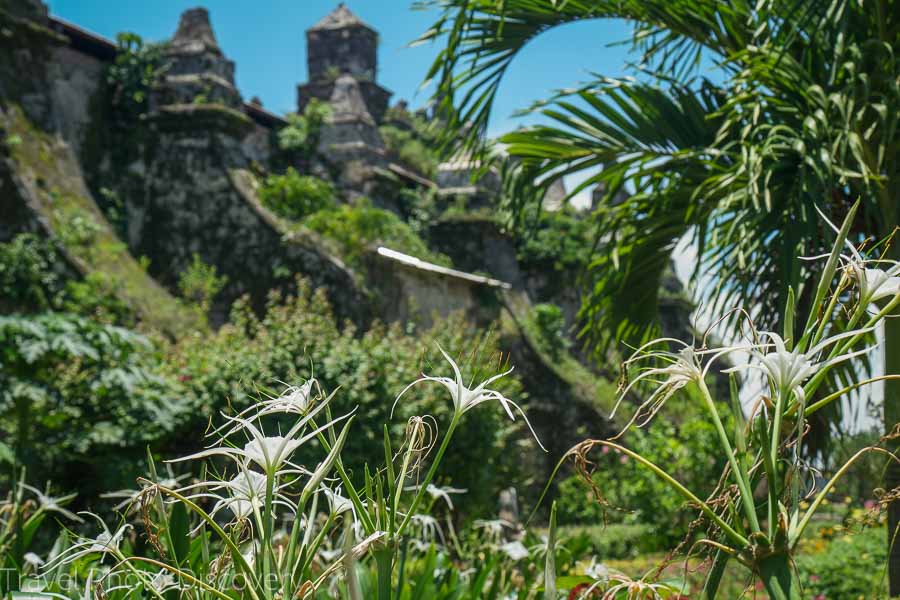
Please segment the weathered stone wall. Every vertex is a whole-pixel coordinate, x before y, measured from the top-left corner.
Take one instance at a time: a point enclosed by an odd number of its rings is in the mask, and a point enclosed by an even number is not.
[[[126,167],[127,172],[140,175],[127,178],[117,192],[125,203],[128,242],[134,254],[150,258],[150,272],[167,287],[176,288],[180,274],[191,264],[195,254],[228,278],[228,283],[213,304],[211,318],[215,324],[224,321],[229,306],[239,296],[249,293],[256,308],[263,308],[269,290],[293,286],[295,273],[307,277],[316,285],[326,286],[331,301],[340,317],[364,323],[367,316],[358,287],[351,274],[338,262],[312,243],[284,240],[287,229],[279,229],[274,220],[267,221],[246,172],[238,183],[231,172],[250,166],[240,136],[231,135],[236,126],[218,122],[238,118],[223,107],[197,106],[184,109],[186,114],[161,116],[153,119],[141,159]],[[199,122],[205,123],[204,127],[186,127]]]
[[[446,316],[452,313],[464,313],[469,322],[485,326],[497,319],[500,311],[499,289],[485,284],[412,266],[380,255],[372,248],[366,258],[367,268],[367,278],[373,290],[377,313],[384,321],[414,322],[427,327],[433,323],[434,316]]]
[[[550,302],[561,307],[568,329],[575,329],[581,297],[577,273],[561,273],[552,265],[533,265],[521,264],[517,256],[514,238],[502,230],[493,219],[475,217],[443,218],[429,228],[429,242],[437,250],[449,256],[460,269],[472,271],[484,271],[496,278],[511,283],[514,289],[525,292],[533,303]]]
[[[96,96],[103,86],[107,64],[99,59],[73,50],[69,47],[63,46],[55,49],[49,64],[48,75],[49,91],[54,107],[52,126],[69,144],[79,157],[92,120],[92,103],[96,101]]]

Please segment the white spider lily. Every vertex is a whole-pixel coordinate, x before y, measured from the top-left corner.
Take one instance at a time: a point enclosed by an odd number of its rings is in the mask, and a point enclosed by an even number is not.
[[[257,464],[267,475],[272,476],[280,470],[285,464],[289,464],[289,458],[297,448],[334,424],[351,416],[352,413],[339,417],[312,431],[301,435],[306,425],[327,403],[323,403],[300,420],[283,436],[267,436],[250,421],[237,417],[229,418],[250,433],[251,439],[241,448],[219,446],[176,459],[172,459],[166,462],[176,462],[219,455],[230,457],[243,466],[249,461]],[[297,467],[298,472],[306,472],[302,469]]]
[[[67,518],[76,522],[83,522],[83,519],[74,513],[64,508],[63,504],[70,502],[78,494],[73,494],[57,497],[53,497],[49,495],[49,486],[47,493],[42,492],[38,489],[21,482],[18,484],[24,489],[31,492],[36,495],[39,506],[39,510],[46,512],[55,512],[62,515]]]
[[[449,391],[453,402],[456,418],[485,402],[494,401],[499,402],[511,420],[515,420],[513,409],[520,414],[540,447],[546,451],[521,407],[498,391],[487,389],[488,385],[512,372],[512,368],[505,372],[492,376],[477,386],[471,389],[465,386],[458,364],[438,345],[439,350],[451,366],[454,373],[454,379],[446,377],[436,377],[424,375],[404,388],[397,397],[392,408],[392,413],[401,396],[416,384],[427,381],[439,383]]]
[[[887,271],[880,268],[867,268],[866,263],[854,260],[849,263],[853,277],[857,282],[859,290],[860,302],[866,306],[886,298],[893,298],[900,295],[900,264],[894,263]]]
[[[265,475],[252,471],[246,470],[239,473],[226,484],[231,498],[221,500],[219,504],[226,507],[239,519],[248,518],[254,511],[262,506],[265,499],[267,479]],[[216,508],[212,511],[216,513]]]
[[[513,561],[517,562],[526,558],[530,555],[528,550],[521,541],[516,540],[514,541],[507,542],[500,546],[500,551],[502,552]]]
[[[703,381],[711,368],[720,357],[739,350],[748,350],[747,346],[730,346],[705,350],[698,350],[679,340],[672,338],[660,338],[649,342],[638,348],[622,366],[624,377],[630,365],[646,360],[655,366],[646,367],[626,385],[620,384],[621,390],[615,405],[610,415],[610,420],[614,417],[627,394],[639,383],[653,383],[658,386],[638,408],[623,432],[636,422],[639,427],[649,422],[669,399],[678,391],[690,383]],[[678,351],[651,349],[660,344],[681,346]],[[700,364],[702,359],[706,365]]]
[[[123,499],[112,508],[117,511],[133,505],[133,509],[137,510],[141,507],[135,503],[143,491],[142,489],[131,490],[126,489],[103,493],[99,497],[107,499]],[[176,489],[180,481],[188,477],[190,475],[186,473],[175,477],[160,478],[157,483],[161,486],[168,489]]]
[[[283,393],[277,397],[271,397],[256,403],[232,417],[222,414],[228,422],[220,427],[210,432],[207,437],[218,435],[222,437],[227,437],[243,429],[241,422],[254,422],[267,415],[278,414],[292,414],[305,415],[310,409],[313,400],[312,387],[317,384],[316,380],[311,378],[300,386],[287,385]],[[244,419],[235,424],[235,419]],[[227,429],[226,433],[220,433]]]
[[[103,555],[108,554],[117,554],[119,550],[119,545],[126,531],[131,528],[130,524],[123,524],[113,533],[98,515],[88,512],[82,513],[90,516],[99,522],[103,530],[96,538],[88,538],[79,536],[74,544],[48,562],[43,571],[48,572],[60,565],[69,564],[85,556],[96,553]]]
[[[454,506],[449,494],[462,494],[467,493],[468,489],[456,488],[448,486],[440,487],[430,482],[426,487],[426,493],[432,498],[436,500],[439,499],[445,502],[450,510],[454,510]],[[408,491],[419,491],[421,486],[409,486],[405,488]]]
[[[825,339],[814,346],[807,352],[787,351],[785,341],[775,332],[761,332],[761,336],[771,340],[771,344],[762,345],[751,351],[751,356],[757,360],[751,363],[722,370],[726,373],[748,368],[763,371],[769,379],[774,389],[779,393],[788,394],[793,392],[801,404],[805,402],[804,382],[821,370],[868,352],[871,348],[851,352],[820,362],[816,358],[825,348],[843,339],[873,331],[872,327],[842,333]],[[775,348],[767,352],[761,352],[760,348]]]
[[[353,512],[354,507],[352,501],[342,496],[340,488],[335,491],[323,486],[322,490],[325,495],[329,505],[330,514],[335,517],[345,512],[349,511]]]
[[[850,251],[851,257],[842,256],[858,286],[860,303],[866,307],[885,298],[894,298],[900,295],[900,262],[885,260],[866,260],[849,240],[844,241]],[[817,212],[836,233],[840,232],[839,228],[826,217],[823,212],[816,207]],[[871,264],[887,264],[891,266],[886,270],[879,267],[869,268]]]
[[[23,555],[23,559],[26,564],[36,568],[40,567],[46,563],[40,556],[33,552],[28,552]]]
[[[623,400],[630,390],[640,383],[649,380],[659,385],[637,411],[639,414],[645,407],[650,407],[651,417],[676,392],[692,382],[702,379],[703,371],[694,348],[678,340],[670,338],[662,338],[648,343],[637,350],[622,366],[623,372],[633,363],[642,360],[650,360],[668,363],[663,366],[646,368],[623,388],[610,415],[610,419],[614,418]],[[683,345],[678,352],[658,350],[648,351],[648,348],[659,343],[671,343]]]
[[[432,544],[437,542],[444,543],[444,537],[439,522],[432,516],[424,514],[414,514],[410,519],[410,523],[419,530],[419,538],[415,541],[420,542],[416,545],[420,548],[426,548]]]
[[[505,529],[514,529],[514,525],[509,521],[502,519],[496,519],[488,520],[476,519],[473,523],[474,528],[483,530],[485,533],[485,537],[490,541],[499,543]]]

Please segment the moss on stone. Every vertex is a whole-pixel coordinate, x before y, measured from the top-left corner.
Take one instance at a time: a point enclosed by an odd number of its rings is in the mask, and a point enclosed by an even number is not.
[[[118,295],[148,325],[176,337],[184,332],[203,326],[195,315],[152,279],[129,253],[91,197],[84,183],[80,168],[68,147],[32,125],[19,107],[13,104],[7,107],[6,115],[8,134],[17,136],[21,141],[10,149],[10,156],[31,208],[48,226],[50,234],[59,240],[63,250],[83,274],[97,271],[104,273],[115,281]]]

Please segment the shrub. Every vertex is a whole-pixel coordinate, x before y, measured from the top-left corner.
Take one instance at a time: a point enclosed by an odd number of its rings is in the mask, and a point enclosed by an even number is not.
[[[135,332],[72,315],[51,313],[32,317],[0,317],[0,429],[4,438],[15,444],[17,459],[36,477],[53,480],[62,489],[79,488],[88,494],[128,483],[128,472],[141,473],[133,467],[143,461],[146,445],[156,441],[176,427],[190,407],[173,392],[171,383],[155,374],[155,360],[149,341]]]
[[[835,530],[829,527],[816,533],[819,540],[828,540],[820,544],[815,540],[804,540],[806,547],[819,546],[821,550],[808,552],[798,558],[797,565],[804,588],[805,597],[820,599],[834,599],[861,600],[887,597],[886,589],[887,535],[884,527],[870,527],[858,533],[841,532],[834,535]]]
[[[358,265],[365,249],[371,245],[380,244],[434,263],[450,266],[450,260],[445,256],[431,251],[423,240],[402,220],[392,212],[374,207],[365,199],[354,205],[342,205],[334,209],[320,211],[312,215],[304,221],[304,225],[337,243],[344,258],[352,265]]]
[[[532,327],[536,334],[537,341],[542,347],[541,349],[548,353],[550,357],[556,360],[571,346],[571,342],[566,335],[565,328],[565,318],[560,308],[553,304],[542,303],[534,306],[531,317]]]
[[[291,114],[287,115],[288,124],[278,132],[278,145],[281,150],[288,152],[298,152],[306,156],[313,154],[317,146],[322,125],[332,112],[329,103],[316,99],[311,99],[302,114]]]
[[[593,239],[590,221],[576,216],[565,210],[553,212],[543,212],[540,217],[525,225],[521,233],[517,252],[518,260],[527,265],[551,267],[558,272],[567,269],[584,269],[590,261],[593,245]]]
[[[202,314],[206,314],[209,310],[212,301],[227,283],[227,276],[218,276],[216,268],[203,262],[195,252],[192,262],[179,276],[178,288],[183,297],[196,304]]]
[[[390,410],[398,392],[423,372],[445,375],[447,367],[434,345],[436,340],[454,356],[475,349],[465,347],[471,333],[461,318],[438,321],[429,331],[407,332],[398,324],[389,326],[377,323],[363,334],[348,325],[339,330],[322,289],[313,292],[307,283],[300,281],[296,296],[285,297],[272,293],[265,317],[258,318],[243,299],[235,302],[230,322],[210,337],[191,337],[176,345],[164,369],[169,376],[183,381],[192,406],[198,407],[188,432],[202,428],[208,417],[224,409],[242,410],[264,393],[272,395],[282,392],[280,381],[296,385],[313,375],[327,392],[342,387],[331,404],[335,414],[342,414],[355,407],[365,419],[359,419],[342,452],[343,460],[354,468],[354,478],[362,477],[362,464],[383,453],[381,424],[387,423],[393,437],[401,437],[409,414],[431,414],[445,427],[452,409],[445,390],[439,386],[416,386],[408,391],[392,419]],[[508,448],[516,429],[501,410],[484,410],[456,433],[452,452],[445,457],[442,473],[451,473],[454,484],[470,491],[459,503],[469,509],[493,509],[498,489],[516,483],[513,466],[523,460]],[[499,388],[511,397],[521,399],[521,384],[511,376],[498,381]],[[495,354],[495,340],[486,338],[480,346],[479,357]],[[498,366],[496,360],[478,376],[491,375]],[[468,379],[479,367],[475,361],[464,370]],[[184,436],[189,444],[199,444],[198,436]],[[301,451],[298,461],[311,459]],[[519,478],[526,470],[516,467]]]
[[[430,147],[412,131],[389,125],[383,125],[378,129],[387,149],[401,164],[427,177],[433,177],[437,171],[438,160],[432,146]]]
[[[116,289],[111,277],[101,272],[93,272],[80,279],[66,279],[63,260],[51,241],[43,240],[32,234],[19,234],[8,243],[0,245],[0,313],[37,313],[49,311],[63,311],[91,317],[101,322],[129,325],[134,323],[133,311],[116,295]]]
[[[598,502],[593,493],[578,476],[573,476],[560,483],[560,519],[567,524],[602,523],[651,526],[642,544],[643,551],[663,551],[684,539],[694,515],[684,509],[683,499],[652,473],[623,454],[608,449],[597,458],[597,468],[592,477],[594,484],[604,497],[604,502]],[[686,391],[683,398],[674,398],[669,401],[680,416],[678,420],[658,418],[647,428],[629,431],[623,439],[626,446],[658,465],[665,465],[668,472],[685,485],[703,489],[715,484],[725,465],[725,459],[718,451],[716,432],[713,424],[701,417]]]
[[[271,175],[266,178],[259,192],[260,198],[264,205],[282,217],[294,220],[299,220],[311,214],[328,208],[334,205],[335,191],[331,184],[316,177],[299,175],[295,169],[289,167],[283,175]]]
[[[55,269],[57,256],[53,246],[32,234],[19,234],[8,243],[0,244],[0,295],[1,301],[0,307],[4,312],[26,307],[34,311],[45,311],[51,308],[63,287],[59,273]]]
[[[132,33],[119,33],[117,37],[118,50],[115,61],[107,70],[107,83],[112,93],[112,104],[121,119],[128,121],[133,121],[146,112],[150,90],[158,78],[162,67],[161,44],[145,44],[139,35]]]
[[[561,528],[561,536],[569,538],[568,547],[582,549],[581,555],[593,555],[602,561],[617,559],[633,558],[643,554],[654,552],[658,550],[655,537],[653,533],[653,526],[649,524],[636,523],[634,524],[620,524],[581,526],[569,526]]]

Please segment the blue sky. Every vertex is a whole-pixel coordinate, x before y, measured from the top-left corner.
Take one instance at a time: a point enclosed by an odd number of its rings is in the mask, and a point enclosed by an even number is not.
[[[116,0],[46,0],[53,14],[111,39],[124,30],[134,32],[148,40],[159,41],[170,37],[175,31],[180,13],[199,4],[209,9],[214,29],[224,53],[236,63],[237,84],[245,99],[258,95],[269,110],[280,114],[294,110],[296,103],[296,84],[306,79],[305,30],[335,7],[337,0],[206,0],[153,0],[141,2]],[[594,21],[567,25],[546,33],[525,49],[505,79],[492,121],[491,135],[499,134],[527,121],[511,119],[512,113],[547,95],[550,90],[571,86],[589,78],[588,70],[611,76],[624,75],[628,48],[609,44],[629,38],[630,27],[622,21]],[[420,84],[437,51],[433,45],[407,46],[436,19],[436,11],[411,10],[411,0],[350,0],[346,5],[381,34],[378,81],[396,94],[393,99],[406,98],[414,107],[424,103],[429,94],[420,90]]]

